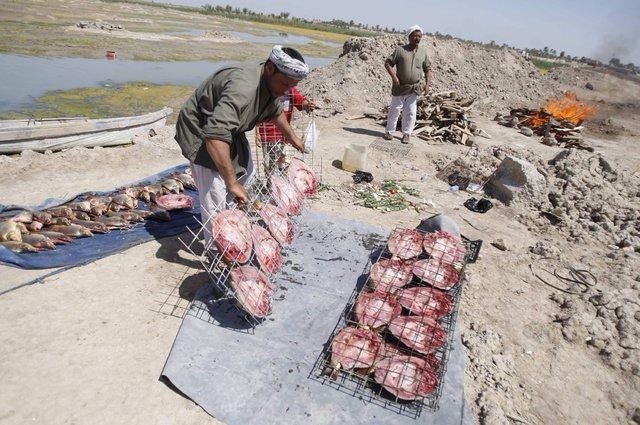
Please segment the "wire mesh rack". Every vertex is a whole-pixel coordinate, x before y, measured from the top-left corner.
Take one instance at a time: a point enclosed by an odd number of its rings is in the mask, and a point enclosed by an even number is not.
[[[300,196],[288,178],[289,167],[298,159],[314,172],[319,183],[322,179],[322,159],[312,152],[303,154],[284,143],[262,143],[257,129],[254,138],[254,176],[245,186],[250,199],[243,205],[233,203],[222,205],[214,209],[210,217],[201,217],[195,229],[188,229],[187,236],[179,238],[186,249],[198,259],[210,279],[212,287],[207,299],[192,303],[187,313],[221,325],[221,321],[206,312],[225,310],[235,306],[244,321],[249,323],[250,327],[236,326],[239,330],[250,331],[272,313],[272,302],[276,296],[277,287],[271,282],[282,264],[281,250],[293,241],[300,213],[303,207],[304,196]]]
[[[397,141],[398,140],[392,141],[385,140],[381,138],[376,138],[369,146],[369,148],[375,150],[383,152],[392,155],[390,156],[401,158],[406,156],[410,151],[412,147],[412,144],[402,144]]]
[[[397,228],[392,233],[386,246],[374,248],[364,271],[368,276],[363,286],[355,288],[334,329],[317,360],[310,377],[340,391],[408,417],[418,418],[424,408],[435,412],[441,397],[463,285],[462,272],[469,259],[478,253],[469,249],[470,242],[446,232],[425,233],[420,230]]]

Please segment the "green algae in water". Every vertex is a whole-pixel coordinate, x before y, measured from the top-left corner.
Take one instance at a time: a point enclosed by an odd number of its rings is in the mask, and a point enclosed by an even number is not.
[[[29,117],[35,118],[86,117],[94,119],[103,118],[110,118],[145,114],[158,110],[165,106],[173,107],[175,116],[188,96],[192,94],[194,88],[189,86],[173,85],[158,85],[142,82],[136,82],[127,84],[110,86],[51,91],[46,93],[27,109],[0,112],[0,119],[21,119]]]

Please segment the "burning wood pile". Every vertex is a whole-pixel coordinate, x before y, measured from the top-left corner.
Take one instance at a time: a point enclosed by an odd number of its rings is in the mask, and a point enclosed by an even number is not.
[[[551,146],[561,145],[567,148],[573,147],[593,152],[594,150],[582,137],[581,133],[583,120],[595,114],[595,107],[579,102],[576,95],[568,91],[564,96],[548,101],[544,108],[536,111],[524,108],[512,109],[509,116],[498,115],[493,119],[502,125],[519,129],[522,134],[529,136],[539,135],[543,144]]]
[[[468,118],[468,114],[475,99],[465,99],[453,91],[433,93],[418,99],[416,124],[412,134],[424,140],[442,142],[447,141],[453,143],[472,146],[474,142],[474,135],[490,138],[488,134]],[[388,106],[381,114],[369,114],[368,116],[382,122],[386,122],[388,110]]]

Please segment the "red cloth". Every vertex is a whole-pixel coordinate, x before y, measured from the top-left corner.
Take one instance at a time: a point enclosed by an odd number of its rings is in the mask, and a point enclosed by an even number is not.
[[[303,101],[306,99],[296,87],[293,87],[287,95],[283,96],[282,101],[284,107],[283,111],[285,114],[287,120],[290,124],[292,118],[294,106],[298,110],[303,110]],[[271,122],[262,122],[255,127],[260,141],[269,143],[273,143],[286,140],[279,128]]]

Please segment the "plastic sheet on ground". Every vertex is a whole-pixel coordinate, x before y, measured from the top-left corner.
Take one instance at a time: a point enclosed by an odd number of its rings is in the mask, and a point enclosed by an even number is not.
[[[15,253],[4,247],[0,246],[0,262],[8,265],[20,267],[26,269],[41,269],[79,265],[122,251],[131,247],[151,240],[174,235],[184,232],[187,226],[195,228],[198,224],[196,218],[199,218],[200,205],[197,191],[185,189],[184,193],[191,196],[194,201],[194,209],[182,211],[171,211],[171,221],[167,222],[151,220],[146,220],[127,230],[113,230],[107,234],[96,234],[92,237],[76,239],[68,245],[58,245],[56,250],[42,251],[35,253]],[[38,210],[55,206],[75,198],[67,199],[49,199],[40,205],[32,207],[0,207],[0,212],[6,213],[13,209],[25,209]],[[141,180],[147,182],[156,182],[178,170],[184,170],[188,165],[184,164],[166,170]],[[131,186],[137,183],[132,183],[125,186]]]
[[[200,289],[190,309],[186,314],[162,373],[163,378],[217,419],[229,424],[341,424],[451,424],[472,423],[464,398],[463,384],[464,356],[459,334],[455,334],[439,408],[434,413],[424,409],[416,420],[337,390],[314,379],[313,368],[336,324],[355,286],[364,284],[366,276],[362,275],[374,247],[384,244],[389,232],[361,223],[318,213],[307,213],[300,217],[298,237],[287,250],[284,267],[274,278],[274,284],[279,288],[271,317],[251,331],[234,305],[217,303],[210,284]]]

